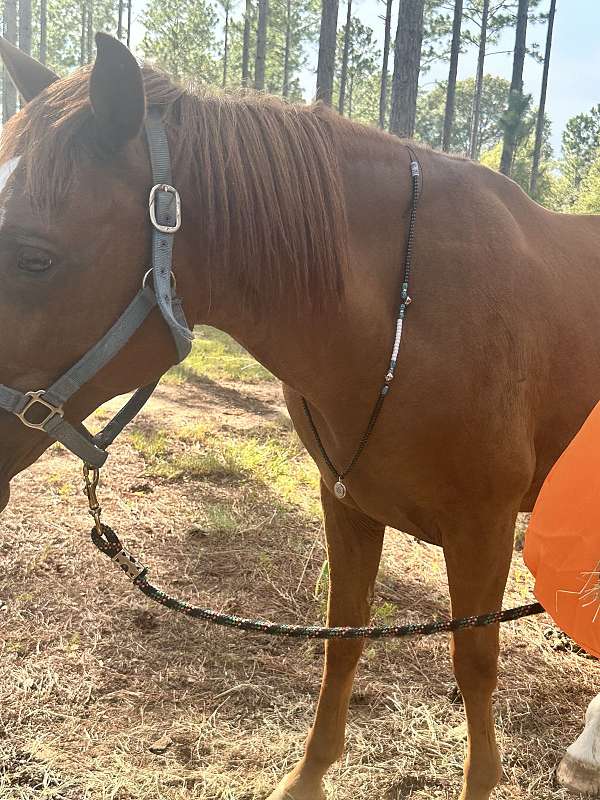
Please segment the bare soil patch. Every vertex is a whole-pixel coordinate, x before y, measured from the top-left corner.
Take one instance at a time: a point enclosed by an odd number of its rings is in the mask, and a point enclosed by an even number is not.
[[[11,504],[1,521],[0,554],[1,643],[0,680],[0,797],[10,800],[260,800],[299,756],[313,713],[322,667],[322,643],[274,639],[228,631],[191,621],[149,603],[90,545],[78,464],[56,445],[26,474],[15,479]],[[261,474],[262,441],[289,448],[289,427],[278,383],[207,380],[188,374],[182,386],[164,385],[127,435],[115,445],[100,488],[105,514],[133,551],[149,564],[156,583],[197,603],[224,610],[292,622],[323,620],[325,590],[319,578],[324,558],[320,518],[305,501],[308,491],[316,503],[316,481],[293,497],[294,472],[282,458],[282,478],[271,482]],[[327,784],[330,800],[440,800],[458,795],[465,737],[462,706],[455,698],[445,636],[367,645],[352,702],[346,756],[330,773]],[[504,800],[563,798],[552,776],[564,749],[579,732],[586,704],[598,689],[598,664],[563,647],[546,617],[504,625],[501,682],[496,701],[500,743],[504,754],[504,782],[495,795]],[[390,529],[377,589],[376,620],[392,622],[448,615],[447,589],[441,551]],[[197,470],[184,469],[174,478],[156,468],[199,451],[207,445],[223,460],[220,470],[203,460]],[[505,605],[526,602],[531,595],[531,582],[517,551]],[[171,444],[157,455],[149,454],[147,445],[160,434]],[[291,468],[311,472],[302,455],[293,455]],[[232,458],[238,447],[246,461]]]

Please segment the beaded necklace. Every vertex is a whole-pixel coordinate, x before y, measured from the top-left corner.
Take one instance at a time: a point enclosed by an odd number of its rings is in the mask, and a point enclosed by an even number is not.
[[[401,289],[400,302],[396,323],[395,336],[389,366],[372,412],[364,432],[354,453],[347,467],[343,470],[338,470],[333,463],[326,450],[317,429],[306,399],[302,397],[303,408],[322,456],[328,467],[337,480],[334,486],[334,494],[339,499],[343,499],[347,493],[347,488],[344,480],[353,468],[364,450],[378,418],[395,373],[402,334],[404,320],[407,308],[412,301],[408,293],[409,281],[412,265],[412,256],[415,232],[416,214],[420,193],[419,189],[420,167],[416,157],[412,149],[408,148],[412,159],[410,165],[412,184],[412,192],[411,209],[404,268],[404,276]]]

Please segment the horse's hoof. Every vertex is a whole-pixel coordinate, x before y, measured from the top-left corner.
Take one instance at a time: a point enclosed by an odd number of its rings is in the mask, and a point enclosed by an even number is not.
[[[595,796],[600,796],[600,766],[584,762],[566,753],[557,770],[557,778],[558,782],[561,786],[574,793],[580,793]]]
[[[321,785],[306,785],[291,776],[284,778],[267,800],[327,800]]]

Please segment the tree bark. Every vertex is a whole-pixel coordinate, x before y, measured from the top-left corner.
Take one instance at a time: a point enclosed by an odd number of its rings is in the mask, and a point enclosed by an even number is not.
[[[31,0],[19,0],[19,48],[30,56],[31,52],[32,28],[32,15]]]
[[[86,55],[86,63],[91,63],[93,58],[93,46],[94,38],[93,40],[94,27],[94,0],[88,0],[87,21],[87,32]]]
[[[131,39],[132,17],[132,0],[128,0],[127,7],[127,29],[126,44],[129,49],[131,45]]]
[[[517,143],[517,130],[519,109],[523,95],[523,70],[526,51],[526,38],[529,0],[519,0],[512,77],[507,111],[503,145],[500,167],[500,173],[510,177]]]
[[[350,44],[352,32],[351,18],[352,8],[352,0],[347,0],[347,14],[344,38],[339,90],[338,107],[339,114],[344,114],[346,88],[348,69],[348,64]]]
[[[337,24],[339,0],[322,0],[322,6],[317,73],[316,99],[321,100],[328,105],[332,105],[335,64]]]
[[[265,68],[267,41],[268,14],[269,14],[268,0],[258,0],[258,18],[255,66],[255,71],[254,88],[258,90],[264,90],[265,86]]]
[[[40,0],[40,8],[39,29],[40,33],[39,48],[39,59],[42,64],[46,64],[47,58],[47,0]]]
[[[122,39],[123,27],[122,23],[123,21],[123,0],[119,0],[118,5],[118,10],[117,33],[117,37],[120,41]]]
[[[229,2],[225,2],[225,18],[224,41],[223,71],[222,86],[225,90],[227,82],[228,60],[229,34],[229,13],[230,11]]]
[[[477,159],[479,154],[479,130],[482,94],[483,89],[484,67],[487,43],[487,28],[488,24],[490,0],[484,0],[482,12],[482,22],[478,56],[477,69],[473,106],[471,136],[470,142],[469,155],[471,159]]]
[[[454,122],[455,100],[458,62],[460,50],[460,41],[463,6],[463,0],[455,0],[453,26],[448,83],[447,88],[445,111],[442,138],[442,150],[447,153],[450,149],[452,132]]]
[[[388,96],[388,69],[391,33],[391,20],[393,0],[386,0],[386,7],[383,57],[380,90],[379,113],[379,127],[384,130],[386,123],[387,106]]]
[[[282,95],[285,99],[289,97],[290,60],[291,40],[291,0],[286,0],[286,18],[285,41],[282,90]]]
[[[543,139],[545,115],[545,109],[551,52],[554,21],[556,5],[556,0],[551,0],[548,19],[548,25],[541,91],[536,127],[536,132],[531,174],[530,179],[530,194],[535,197],[537,190],[537,183],[539,175],[539,168]]]
[[[86,46],[87,38],[86,34],[87,28],[87,11],[86,0],[83,0],[81,7],[81,25],[80,48],[80,57],[79,62],[82,67],[86,62]]]
[[[250,85],[250,72],[249,68],[250,60],[250,41],[251,27],[252,7],[251,0],[246,0],[244,23],[243,40],[242,65],[242,86],[247,87]]]
[[[16,0],[5,0],[4,13],[4,35],[7,40],[13,44],[17,44],[17,4]],[[6,122],[16,111],[16,90],[5,68],[3,66],[3,122]]]
[[[392,104],[390,118],[390,132],[402,137],[410,137],[414,134],[423,31],[424,0],[399,0],[398,21],[394,52],[394,71],[392,85]]]

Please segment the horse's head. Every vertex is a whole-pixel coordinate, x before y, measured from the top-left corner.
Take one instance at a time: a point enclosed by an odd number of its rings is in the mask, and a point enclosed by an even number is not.
[[[145,116],[145,94],[141,69],[127,49],[109,36],[97,36],[98,55],[94,66],[61,81],[48,69],[3,41],[0,48],[7,70],[25,102],[21,111],[5,126],[0,151],[0,316],[3,325],[0,340],[0,383],[23,392],[46,389],[102,337],[136,294],[150,262],[150,223],[148,217],[148,197],[152,179],[146,143],[141,133]],[[65,418],[77,423],[107,399],[157,378],[175,359],[173,344],[159,315],[155,310],[118,356],[73,395],[64,408]],[[27,427],[11,413],[0,411],[0,510],[7,504],[11,477],[35,461],[52,441],[45,433]],[[178,252],[186,248],[185,240],[180,239]]]

